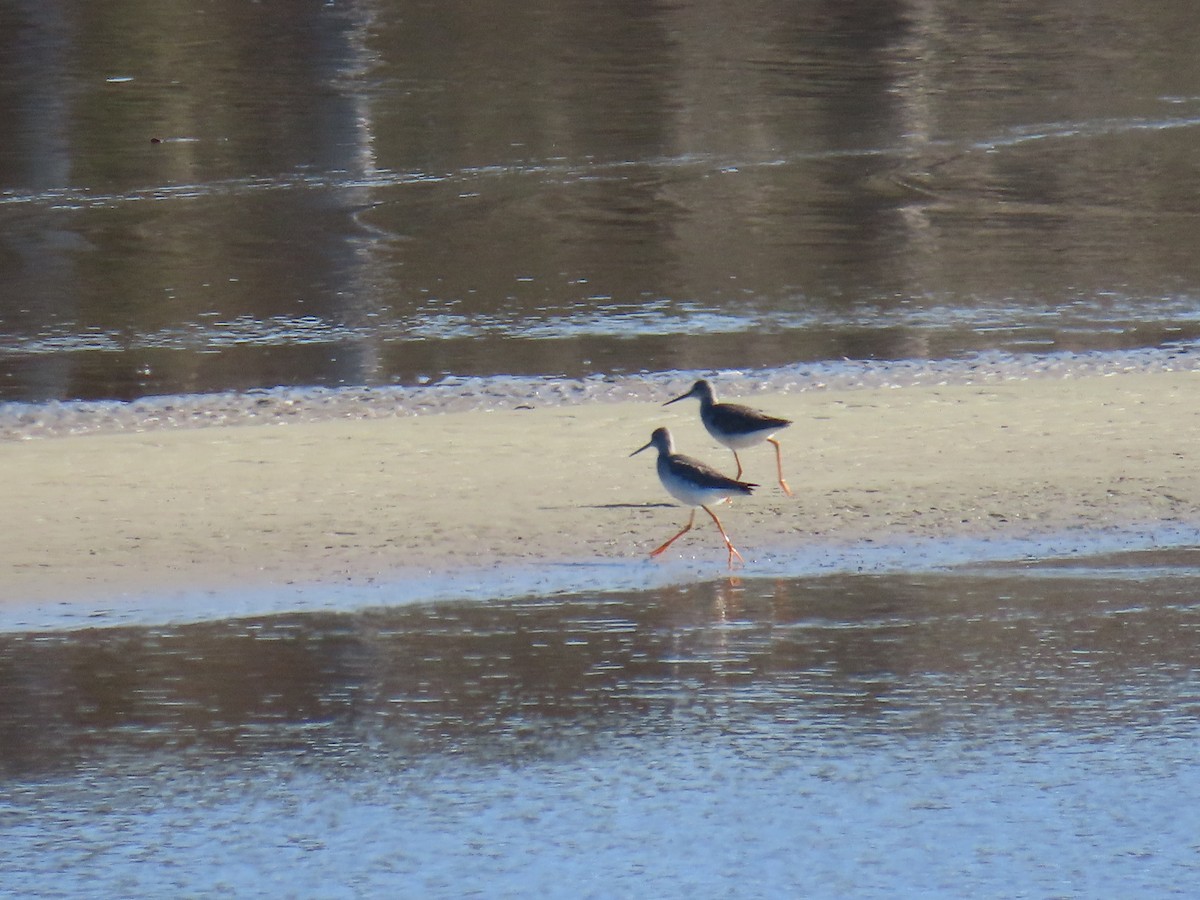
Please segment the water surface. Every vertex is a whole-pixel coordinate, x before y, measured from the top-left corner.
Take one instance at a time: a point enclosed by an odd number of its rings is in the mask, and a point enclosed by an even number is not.
[[[781,366],[818,360],[959,358],[980,352],[1135,350],[1193,345],[1200,334],[1197,254],[1200,47],[1187,0],[1137,7],[1111,0],[1079,8],[1026,3],[892,2],[861,8],[781,0],[704,7],[657,2],[579,7],[535,1],[497,21],[490,4],[365,0],[295,10],[229,0],[160,9],[63,1],[10,4],[0,19],[0,103],[7,135],[0,153],[0,400],[103,399],[286,386],[407,385],[453,376],[560,376]]]
[[[0,410],[4,436],[316,414],[659,395],[667,372],[771,371],[742,385],[794,390],[825,383],[899,384],[1076,367],[1103,372],[1194,366],[1200,274],[1197,252],[1200,41],[1192,2],[1066,4],[938,2],[526,3],[498,18],[493,3],[360,0],[303,8],[225,1],[169,6],[18,0],[0,12],[0,400],[68,405]],[[168,625],[4,633],[0,647],[0,893],[107,897],[217,894],[284,896],[1160,896],[1193,891],[1200,859],[1196,765],[1199,568],[1187,554],[966,571],[758,578],[665,588],[390,606],[304,613]],[[129,409],[82,403],[170,395]]]
[[[635,593],[584,594],[232,620],[173,627],[14,634],[0,638],[0,880],[13,894],[36,895],[48,884],[75,897],[231,891],[240,895],[563,896],[1162,896],[1191,890],[1200,869],[1195,743],[1200,736],[1200,575],[1187,556],[1118,555],[1106,560],[976,571],[721,582]]]

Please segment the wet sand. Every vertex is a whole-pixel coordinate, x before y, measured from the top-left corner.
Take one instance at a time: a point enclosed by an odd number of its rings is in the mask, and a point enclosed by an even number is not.
[[[55,437],[0,443],[7,516],[0,538],[0,603],[94,603],[122,597],[295,585],[370,584],[423,576],[485,575],[516,566],[640,561],[688,519],[657,483],[651,451],[629,458],[658,424],[670,426],[680,449],[733,474],[733,454],[712,442],[699,423],[695,402],[663,408],[656,402],[608,402],[400,417]],[[1194,457],[1200,442],[1200,412],[1194,398],[1200,372],[1168,372],[1022,380],[982,385],[951,384],[754,394],[752,404],[796,421],[780,435],[793,499],[780,492],[769,445],[742,452],[747,478],[763,485],[754,496],[717,510],[752,574],[791,554],[827,546],[852,556],[856,546],[911,539],[1015,538],[1076,534],[1082,546],[1093,536],[1150,534],[1166,526],[1193,527],[1200,519],[1200,479]],[[664,557],[695,560],[690,577],[724,574],[725,550],[711,522],[701,512],[695,530],[678,541]]]

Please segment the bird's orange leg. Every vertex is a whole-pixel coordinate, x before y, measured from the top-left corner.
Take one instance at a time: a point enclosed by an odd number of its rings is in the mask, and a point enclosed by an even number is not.
[[[735,556],[745,566],[745,560],[733,545],[718,518],[707,506],[701,506],[710,516],[717,526],[728,549],[729,553],[728,564],[731,569],[733,568],[733,560]]]
[[[695,509],[693,508],[688,522],[686,526],[671,538],[656,549],[650,553],[650,557],[655,557],[662,553],[676,540],[691,529],[694,523]]]
[[[780,442],[774,438],[769,438],[768,441],[774,445],[777,457],[777,466],[779,483],[781,487],[788,496],[792,496],[792,491],[784,479],[782,470],[781,447]]]
[[[734,480],[739,480],[743,472],[743,468],[736,450],[732,450],[733,454],[735,458],[735,462],[737,463],[737,471],[734,477]]]

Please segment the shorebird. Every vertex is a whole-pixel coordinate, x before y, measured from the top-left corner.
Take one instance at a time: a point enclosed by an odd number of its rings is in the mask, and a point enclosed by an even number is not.
[[[653,432],[650,441],[630,455],[634,455],[652,447],[658,449],[657,473],[665,489],[679,501],[691,507],[691,515],[685,527],[651,553],[651,558],[660,555],[676,540],[693,527],[696,507],[702,508],[711,517],[718,528],[729,552],[728,564],[732,569],[734,556],[745,565],[745,560],[733,545],[718,518],[709,507],[726,500],[733,494],[749,495],[757,485],[728,478],[703,462],[675,452],[673,439],[668,429],[660,427]]]
[[[713,438],[733,452],[737,466],[736,479],[741,477],[743,470],[737,450],[751,447],[765,440],[775,446],[779,484],[787,496],[793,493],[783,477],[780,442],[773,435],[791,424],[791,420],[771,416],[759,410],[739,404],[717,402],[715,391],[710,382],[702,379],[695,382],[688,392],[663,404],[668,405],[692,397],[698,397],[700,401],[700,415],[703,425]]]

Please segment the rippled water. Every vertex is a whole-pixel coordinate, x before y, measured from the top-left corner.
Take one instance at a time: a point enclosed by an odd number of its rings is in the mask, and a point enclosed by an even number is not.
[[[1198,340],[1200,56],[1193,3],[941,3],[522,4],[498,19],[494,4],[353,0],[306,9],[226,0],[160,7],[17,0],[0,10],[0,402],[3,437],[137,427],[651,396],[677,371],[740,370],[749,389],[1004,378],[1032,371],[1140,371],[1194,366]],[[0,641],[0,893],[22,896],[879,896],[1159,896],[1192,891],[1200,861],[1196,771],[1199,566],[1183,551],[1052,565],[799,578],[796,573],[643,592],[574,593],[141,627],[9,632]]]
[[[1200,870],[1195,744],[1200,735],[1200,573],[1190,556],[1148,553],[1066,564],[943,573],[722,582],[640,593],[586,594],[215,622],[184,626],[9,635],[0,639],[0,881],[12,893],[103,896],[230,891],[238,895],[563,896],[1159,896],[1191,889]]]
[[[783,0],[705,8],[658,2],[579,9],[535,1],[498,24],[490,4],[360,0],[298,12],[226,0],[153,10],[61,1],[9,4],[0,27],[21,38],[0,49],[0,107],[7,129],[0,155],[0,400],[102,399],[285,386],[418,384],[453,376],[560,376],[780,366],[835,359],[953,358],[981,352],[1128,350],[1195,345],[1200,274],[1194,247],[1200,102],[1192,5],[1181,0],[1140,8],[1111,0],[1088,6],[898,2],[868,9]]]

